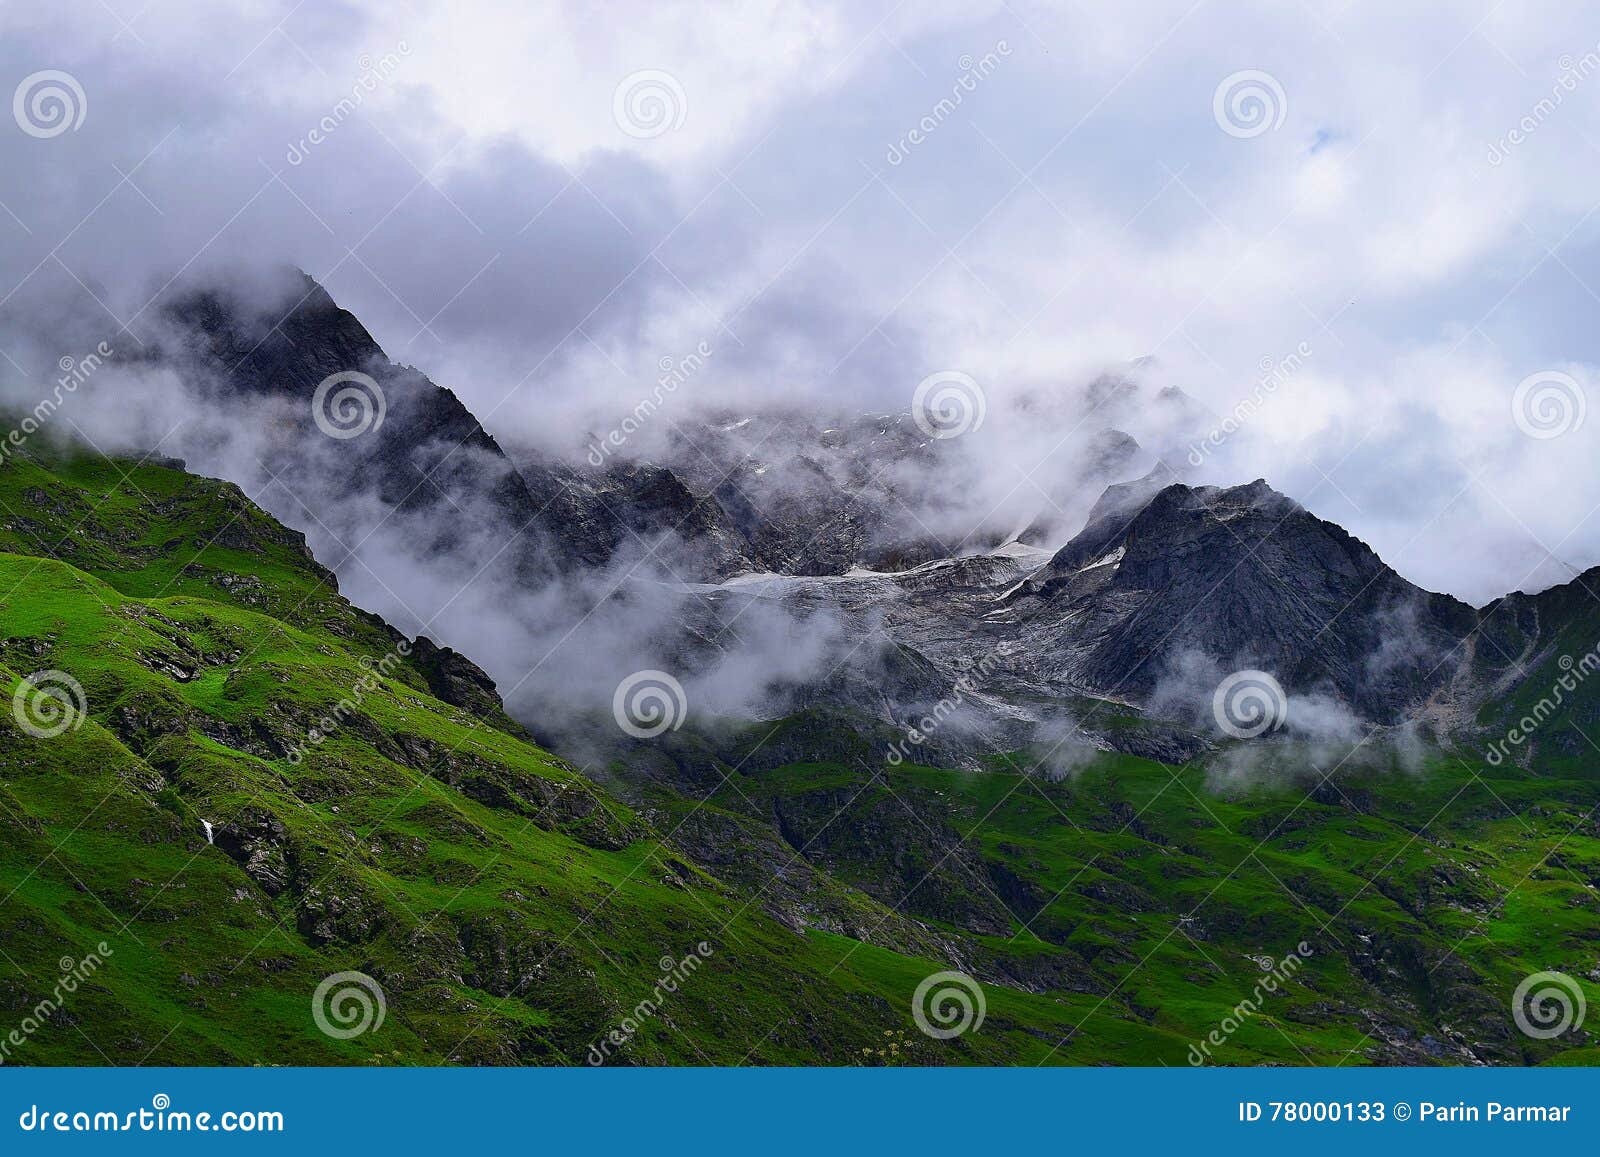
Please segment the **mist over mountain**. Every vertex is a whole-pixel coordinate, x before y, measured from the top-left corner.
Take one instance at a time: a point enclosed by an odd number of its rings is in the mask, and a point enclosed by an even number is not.
[[[849,415],[903,413],[918,381],[943,370],[971,374],[990,396],[990,422],[969,436],[983,469],[950,479],[943,496],[961,516],[927,529],[959,540],[983,512],[1027,519],[1060,436],[1084,417],[1082,384],[1145,356],[1204,410],[1194,482],[1225,487],[1258,478],[1356,535],[1418,584],[1480,605],[1509,589],[1546,589],[1600,562],[1590,471],[1597,425],[1579,421],[1560,439],[1531,439],[1516,425],[1515,390],[1530,375],[1561,372],[1588,390],[1595,224],[1581,195],[1599,128],[1589,102],[1569,101],[1511,161],[1497,145],[1591,38],[1579,15],[1553,10],[1534,23],[1475,11],[1340,11],[1336,33],[1370,46],[1360,84],[1346,84],[1336,39],[1275,6],[1248,6],[1196,23],[1179,3],[1129,15],[989,3],[957,9],[819,4],[745,14],[767,33],[704,44],[664,11],[632,11],[613,41],[582,35],[583,13],[560,3],[486,17],[423,1],[403,11],[354,3],[325,14],[274,1],[224,4],[182,21],[136,20],[139,52],[99,5],[0,12],[9,76],[65,70],[85,88],[82,123],[49,138],[7,131],[0,146],[1,381],[37,394],[59,356],[81,357],[103,339],[127,358],[169,279],[251,283],[279,260],[310,271],[389,351],[450,388],[512,454],[578,461],[656,388],[662,366],[712,352],[674,397],[725,407],[732,421],[792,404],[824,429]],[[1278,59],[1318,62],[1297,74],[1273,130],[1241,141],[1214,123],[1211,99],[1220,80]],[[959,60],[996,61],[955,120],[895,164],[885,154],[949,89]],[[682,89],[660,133],[616,121],[616,90],[632,73],[655,67]],[[673,431],[663,421],[635,437],[636,457],[658,461]],[[570,45],[572,56],[518,68],[514,46]],[[1003,423],[1028,398],[1042,399],[1046,422]],[[1420,66],[1416,45],[1461,44],[1449,57]],[[93,322],[58,342],[70,316]],[[1153,454],[1164,447],[1113,419]]]
[[[833,1065],[1600,1065],[1600,969],[1600,422],[1596,422],[1600,45],[1582,6],[1325,6],[822,0],[577,4],[70,1],[0,9],[0,397],[0,1006],[15,1013],[0,1064]],[[93,956],[97,971],[72,992],[57,977]]]
[[[761,598],[742,598],[723,624],[694,621],[707,611],[695,585],[762,574],[841,576],[861,565],[898,569],[1044,532],[1112,470],[1139,455],[1137,444],[1125,434],[1064,437],[1055,500],[1036,488],[1007,511],[974,513],[980,463],[957,441],[929,437],[906,415],[839,415],[834,426],[800,421],[792,409],[744,416],[662,413],[664,465],[638,456],[644,439],[601,464],[523,453],[515,464],[451,392],[387,358],[361,324],[309,278],[289,275],[170,290],[151,314],[136,354],[104,364],[84,386],[71,433],[109,451],[179,457],[197,469],[235,480],[267,507],[304,531],[358,601],[420,631],[426,628],[483,659],[530,715],[554,702],[575,710],[605,703],[618,679],[647,663],[692,672],[702,691],[693,697],[712,714],[772,713],[796,683],[821,682],[824,667],[842,655],[831,609],[816,612]],[[320,382],[348,372],[370,376],[377,394],[352,403],[372,427],[346,439],[318,426],[333,419],[332,396],[316,401]]]
[[[1300,738],[1355,744],[1399,726],[1435,743],[1452,737],[1490,691],[1515,682],[1561,625],[1519,613],[1516,599],[1482,609],[1416,587],[1361,542],[1259,481],[1232,487],[1195,486],[1185,448],[1203,437],[1209,415],[1180,390],[1155,384],[1159,362],[1108,370],[1079,387],[956,415],[974,428],[946,437],[933,411],[890,413],[701,407],[670,389],[617,437],[591,437],[586,451],[558,457],[526,443],[507,450],[450,389],[390,360],[363,325],[308,276],[287,272],[169,288],[142,328],[137,352],[99,366],[74,397],[67,433],[111,453],[178,457],[202,472],[228,478],[306,537],[354,600],[412,633],[439,638],[480,663],[497,680],[513,714],[576,757],[601,758],[621,737],[605,722],[617,687],[639,670],[663,670],[685,686],[685,710],[707,728],[782,717],[801,708],[843,709],[868,724],[911,735],[941,702],[939,749],[956,761],[1033,744],[1056,760],[1103,748],[1187,759],[1219,738],[1208,712],[1212,691],[1231,670],[1263,669],[1281,683]],[[983,431],[1058,448],[1024,477],[995,466]],[[1107,712],[1142,714],[1143,727],[1108,727]]]

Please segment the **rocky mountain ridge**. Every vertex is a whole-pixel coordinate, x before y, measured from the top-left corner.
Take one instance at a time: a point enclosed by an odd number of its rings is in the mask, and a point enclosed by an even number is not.
[[[289,401],[295,436],[277,441],[276,474],[332,470],[338,487],[375,496],[368,523],[415,515],[420,553],[437,556],[488,542],[530,590],[559,576],[612,569],[620,587],[651,584],[675,601],[665,634],[685,673],[710,670],[757,607],[849,640],[807,681],[773,681],[764,714],[831,705],[903,729],[962,687],[942,740],[970,755],[1048,733],[1160,757],[1178,758],[1217,736],[1196,709],[1222,674],[1250,667],[1273,674],[1287,694],[1329,704],[1349,727],[1467,723],[1488,691],[1511,689],[1585,603],[1579,589],[1510,596],[1481,609],[1416,588],[1356,539],[1258,481],[1240,487],[1191,487],[1162,459],[1142,475],[1139,445],[1114,427],[1096,431],[1071,474],[1072,485],[1098,496],[1079,531],[1051,553],[1038,526],[973,525],[953,543],[931,533],[908,507],[910,482],[960,468],[943,440],[931,438],[906,415],[858,414],[824,427],[797,413],[677,417],[663,462],[618,458],[592,469],[505,451],[452,392],[389,360],[364,327],[307,277],[302,297],[273,325],[214,292],[191,293],[166,311],[184,341],[156,354],[215,394]],[[378,434],[327,447],[306,410],[321,381],[352,369],[374,378],[388,407]],[[1193,408],[1177,390],[1142,400],[1133,382],[1109,377],[1091,386],[1095,406]],[[1151,726],[1107,731],[1083,720],[1109,712],[1142,715]]]

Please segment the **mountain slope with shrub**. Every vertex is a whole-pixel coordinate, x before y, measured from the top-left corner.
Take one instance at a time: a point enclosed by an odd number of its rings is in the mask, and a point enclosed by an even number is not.
[[[881,724],[816,710],[707,743],[687,729],[605,768],[578,769],[532,745],[469,659],[399,634],[347,602],[301,541],[226,485],[165,466],[50,454],[14,458],[0,475],[0,676],[10,699],[61,671],[81,685],[85,712],[48,738],[22,728],[49,718],[0,713],[0,1009],[25,1035],[6,1063],[585,1063],[612,1032],[631,1026],[606,1063],[1528,1063],[1593,1059],[1588,1029],[1541,1041],[1517,1032],[1508,997],[1522,976],[1553,968],[1591,982],[1600,864],[1597,781],[1575,764],[1558,779],[1476,761],[1437,761],[1419,773],[1364,760],[1318,782],[1294,748],[1276,748],[1281,770],[1229,783],[1204,771],[1104,753],[1064,780],[1039,774],[1026,752],[966,772],[886,762]],[[950,968],[977,978],[986,1002],[983,1023],[948,1041],[918,1032],[911,1003],[920,982]],[[346,1041],[318,1029],[312,996],[326,979],[359,970],[383,988],[383,1025]],[[56,1006],[44,1006],[65,964],[103,955],[99,968]],[[680,962],[705,946],[703,965],[657,1006],[661,961]]]
[[[299,539],[256,509],[232,486],[145,463],[19,457],[0,474],[0,678],[27,711],[0,715],[0,923],[0,1015],[25,1025],[56,982],[59,961],[109,949],[103,968],[34,1027],[8,1063],[579,1063],[654,990],[662,958],[680,960],[707,944],[705,963],[613,1059],[627,1064],[845,1061],[906,1024],[910,987],[938,966],[889,949],[902,940],[936,949],[940,941],[862,895],[796,868],[788,896],[839,926],[881,929],[878,974],[838,971],[832,938],[809,935],[693,864],[652,823],[531,742],[501,711],[486,678],[461,656],[401,636],[344,600]],[[383,1028],[345,1042],[317,1030],[311,996],[325,977],[350,970],[376,978],[389,1002]],[[1041,1050],[1032,1036],[1012,1030],[950,1055],[1005,1060]],[[80,685],[85,712],[64,715],[35,688],[59,686],[59,671]]]

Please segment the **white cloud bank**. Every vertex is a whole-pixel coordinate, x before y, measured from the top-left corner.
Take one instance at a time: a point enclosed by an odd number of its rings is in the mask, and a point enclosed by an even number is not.
[[[1600,32],[1583,5],[1190,5],[617,4],[184,2],[111,2],[0,9],[0,97],[44,69],[74,76],[88,106],[80,128],[42,137],[0,117],[0,376],[11,391],[45,382],[65,340],[49,321],[88,311],[113,345],[172,274],[282,260],[303,265],[370,326],[389,352],[453,388],[509,443],[544,439],[580,455],[585,431],[610,428],[650,389],[658,362],[711,343],[718,355],[683,393],[691,400],[806,400],[900,409],[929,372],[959,368],[995,395],[1077,385],[1101,367],[1153,355],[1156,374],[1226,415],[1272,364],[1305,345],[1311,354],[1204,463],[1206,481],[1261,477],[1361,536],[1412,580],[1480,602],[1511,587],[1541,588],[1600,561],[1600,414],[1554,438],[1531,438],[1513,419],[1512,396],[1527,375],[1559,370],[1594,402],[1600,171]],[[1269,74],[1283,95],[1266,132],[1230,135],[1213,117],[1218,84],[1244,70]],[[662,75],[668,130],[618,126],[616,90],[634,74]],[[935,127],[895,165],[886,152],[931,115]],[[959,80],[989,54],[999,63],[968,89]]]

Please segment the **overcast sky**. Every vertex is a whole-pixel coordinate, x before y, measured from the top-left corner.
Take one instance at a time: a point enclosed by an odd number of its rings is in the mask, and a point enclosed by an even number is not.
[[[1585,4],[927,3],[604,4],[291,0],[0,0],[0,96],[16,93],[0,134],[0,376],[11,384],[48,381],[58,350],[26,341],[26,325],[88,302],[114,347],[173,276],[294,262],[322,280],[390,352],[459,392],[492,431],[514,441],[571,429],[586,409],[628,408],[651,387],[660,359],[716,350],[694,391],[711,396],[905,409],[919,380],[944,369],[970,374],[991,397],[1080,385],[1102,368],[1153,356],[1152,380],[1181,386],[1222,416],[1255,392],[1262,400],[1236,433],[1202,455],[1201,477],[1235,483],[1259,476],[1365,539],[1411,580],[1479,602],[1511,587],[1539,588],[1600,562],[1600,414],[1590,414],[1600,289],[1600,21]],[[1288,360],[1281,385],[1261,393],[1262,367]]]

